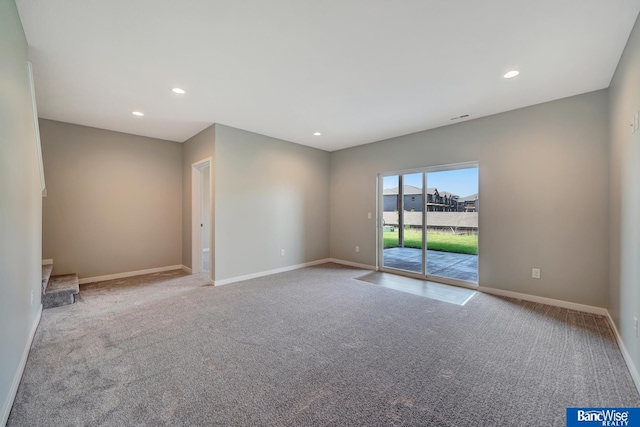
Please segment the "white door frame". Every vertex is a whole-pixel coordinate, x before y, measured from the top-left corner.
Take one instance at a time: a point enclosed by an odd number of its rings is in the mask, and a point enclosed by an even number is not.
[[[479,283],[473,283],[445,277],[431,275],[427,273],[427,250],[426,232],[427,216],[426,209],[423,209],[423,264],[422,273],[417,273],[384,266],[384,249],[383,226],[384,204],[384,191],[382,181],[385,176],[397,176],[401,177],[406,174],[423,173],[423,203],[427,200],[426,194],[427,186],[427,174],[433,172],[472,168],[480,168],[479,160],[459,163],[439,165],[419,168],[379,173],[377,177],[377,191],[378,203],[377,214],[379,219],[376,226],[377,254],[376,267],[378,271],[389,272],[423,280],[428,280],[473,289],[478,289]],[[404,198],[400,187],[401,179],[399,179],[399,193],[401,196],[401,204],[404,204]],[[478,235],[480,240],[480,232]]]
[[[191,264],[192,274],[202,273],[203,269],[202,256],[203,251],[202,230],[202,183],[203,175],[202,170],[206,167],[210,168],[209,178],[211,190],[212,177],[213,173],[212,167],[212,156],[192,164],[192,228],[192,249]],[[210,259],[210,273],[213,277],[213,263]],[[210,222],[209,226],[210,234],[212,230],[212,225]],[[210,220],[212,222],[213,215],[209,214]],[[213,243],[210,235],[210,247]],[[209,255],[211,258],[212,252],[210,249]]]

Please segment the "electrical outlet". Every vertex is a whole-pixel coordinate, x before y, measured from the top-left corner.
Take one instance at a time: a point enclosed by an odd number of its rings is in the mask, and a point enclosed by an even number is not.
[[[372,219],[372,213],[370,212],[368,212],[368,216],[367,214],[368,219]]]
[[[34,300],[34,292],[35,291],[31,290],[30,295],[30,305],[33,306]],[[636,325],[637,323],[637,318],[636,320]]]
[[[540,269],[536,268],[533,268],[532,271],[532,278],[539,279],[540,279],[540,275],[541,273]]]
[[[355,252],[357,252],[358,253],[360,249],[359,250],[359,246],[355,246]]]
[[[637,317],[634,317],[634,328],[635,338],[638,339],[639,337],[639,322]]]
[[[285,249],[281,249],[281,256],[285,256]]]

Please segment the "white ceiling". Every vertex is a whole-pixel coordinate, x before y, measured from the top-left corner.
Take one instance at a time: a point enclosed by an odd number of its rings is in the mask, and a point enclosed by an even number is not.
[[[34,67],[39,115],[45,118],[181,142],[215,122],[330,151],[454,123],[449,118],[471,113],[471,119],[608,87],[640,8],[638,0],[176,0],[17,0]],[[521,76],[507,81],[501,76],[510,69],[521,69]],[[188,91],[182,96],[170,92],[174,85]],[[143,119],[132,116],[133,109],[145,112]]]

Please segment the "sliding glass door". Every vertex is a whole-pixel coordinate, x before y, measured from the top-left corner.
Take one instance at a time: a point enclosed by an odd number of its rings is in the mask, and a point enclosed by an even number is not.
[[[380,196],[379,262],[381,269],[453,284],[478,285],[478,216],[479,209],[478,166],[474,163],[415,170],[404,173],[379,174]]]
[[[478,279],[478,209],[479,205],[478,190],[478,167],[430,172],[426,172],[426,178],[429,185],[426,208],[428,245],[427,258],[427,275],[477,283]]]
[[[423,249],[424,241],[423,228],[424,173],[413,173],[410,174],[383,176],[383,200],[382,225],[383,252],[382,265],[389,268],[424,274],[424,262]]]

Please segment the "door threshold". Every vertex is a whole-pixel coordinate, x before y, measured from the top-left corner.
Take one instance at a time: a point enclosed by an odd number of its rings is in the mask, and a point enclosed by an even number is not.
[[[430,275],[425,275],[418,273],[386,267],[379,267],[378,271],[419,280],[432,282],[475,290],[479,289],[479,285],[477,282],[473,282],[449,278],[440,276]]]
[[[461,306],[463,306],[476,295],[477,291],[473,289],[435,282],[430,280],[420,279],[395,274],[387,272],[372,272],[357,278],[358,280],[380,286],[386,288],[424,297]]]

